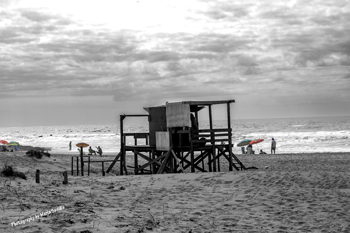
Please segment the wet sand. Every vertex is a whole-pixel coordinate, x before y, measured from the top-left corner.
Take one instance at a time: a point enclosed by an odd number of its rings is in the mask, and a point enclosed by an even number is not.
[[[57,154],[41,159],[28,158],[23,151],[13,153],[0,153],[0,165],[6,164],[13,165],[14,169],[26,173],[27,180],[0,176],[0,232],[178,232],[333,232],[350,232],[350,153],[281,154],[277,155],[237,155],[246,166],[254,166],[260,168],[255,170],[209,173],[190,173],[176,174],[115,176],[116,167],[103,178],[100,165],[94,165],[90,176],[70,176],[70,155]],[[29,218],[63,206],[65,208],[12,227],[11,223]],[[35,169],[41,170],[41,184],[35,184]],[[62,172],[68,170],[68,185],[62,185],[63,177]]]

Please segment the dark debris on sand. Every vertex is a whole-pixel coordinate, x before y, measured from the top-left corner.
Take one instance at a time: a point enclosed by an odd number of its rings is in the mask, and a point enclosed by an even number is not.
[[[30,157],[35,157],[39,159],[40,159],[44,156],[50,157],[51,155],[50,153],[38,150],[35,150],[33,149],[28,151],[27,150],[26,155]]]
[[[25,180],[27,179],[26,175],[22,172],[16,171],[12,168],[14,167],[5,164],[1,172],[1,174],[2,174],[7,177],[17,177],[21,178]]]

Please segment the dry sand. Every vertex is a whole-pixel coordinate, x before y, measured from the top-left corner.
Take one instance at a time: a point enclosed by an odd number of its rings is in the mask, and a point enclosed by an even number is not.
[[[96,165],[91,176],[78,177],[70,175],[70,155],[57,154],[41,159],[28,158],[24,152],[0,153],[0,165],[6,164],[13,165],[16,170],[26,173],[28,180],[0,176],[0,232],[172,232],[327,232],[350,232],[350,153],[291,154],[275,155],[238,155],[246,166],[254,166],[260,168],[256,170],[211,173],[150,175],[138,176],[117,176],[113,174],[101,175],[100,167]],[[64,205],[63,209],[23,224],[11,226],[12,222],[25,219]],[[69,185],[62,185],[64,169],[69,171]],[[35,184],[35,169],[41,169],[41,184]]]

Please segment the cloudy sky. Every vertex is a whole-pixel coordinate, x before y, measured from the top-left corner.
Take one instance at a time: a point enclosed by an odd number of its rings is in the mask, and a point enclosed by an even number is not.
[[[119,114],[147,113],[141,107],[160,105],[167,101],[236,99],[236,103],[232,104],[232,118],[259,118],[350,115],[350,0],[293,0],[289,1],[221,0],[64,0],[57,1],[39,0],[0,0],[0,126],[58,125],[67,124],[98,124],[117,123]]]

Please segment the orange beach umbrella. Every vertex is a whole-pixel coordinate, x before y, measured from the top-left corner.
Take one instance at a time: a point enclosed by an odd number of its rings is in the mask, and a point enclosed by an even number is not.
[[[253,140],[248,144],[250,145],[259,143],[263,141],[265,139],[255,139],[257,140]]]

